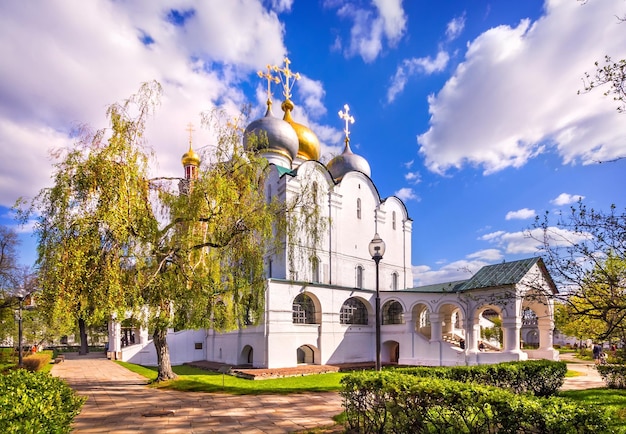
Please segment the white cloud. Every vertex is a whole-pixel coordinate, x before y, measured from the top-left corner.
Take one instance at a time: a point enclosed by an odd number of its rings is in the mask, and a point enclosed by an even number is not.
[[[469,260],[463,259],[444,265],[439,270],[434,270],[427,266],[423,265],[413,266],[414,286],[421,286],[469,279],[481,268],[489,263],[480,259]]]
[[[272,0],[270,1],[271,7],[272,9],[279,13],[287,11],[290,11],[293,4],[293,0]]]
[[[413,184],[417,184],[421,182],[421,176],[419,172],[409,172],[405,174],[405,180]]]
[[[532,218],[536,216],[536,211],[532,209],[525,208],[515,211],[510,211],[506,214],[505,218],[506,220],[519,219],[523,220],[526,219]]]
[[[467,256],[468,259],[474,259],[489,262],[493,262],[500,261],[504,259],[502,252],[498,249],[484,249],[468,255]]]
[[[401,189],[395,192],[394,195],[403,201],[406,202],[410,200],[414,200],[419,201],[420,199],[418,195],[410,188],[401,188]]]
[[[469,43],[464,60],[440,91],[429,98],[430,128],[418,137],[418,144],[430,170],[440,173],[469,164],[482,167],[486,175],[509,167],[521,167],[530,159],[549,148],[554,148],[566,164],[580,162],[584,164],[611,159],[624,154],[626,147],[623,137],[623,117],[616,112],[614,104],[599,91],[577,96],[577,91],[583,87],[581,79],[585,71],[593,71],[593,62],[609,54],[616,58],[626,58],[626,46],[623,42],[623,28],[615,23],[615,12],[624,9],[622,0],[589,2],[583,6],[570,0],[546,0],[545,15],[535,22],[524,20],[514,27],[504,25],[488,30]]]
[[[394,47],[406,31],[406,16],[402,7],[402,0],[372,0],[374,8],[365,9],[349,3],[342,5],[337,12],[340,17],[351,19],[353,23],[350,33],[350,41],[343,53],[348,56],[360,55],[365,62],[371,62],[375,60],[383,49],[383,40],[386,40],[389,46]],[[326,6],[333,7],[338,5],[334,2],[326,2]],[[335,41],[335,47],[343,45],[339,41]]]
[[[479,238],[480,240],[487,241],[497,246],[507,254],[530,254],[534,255],[538,254],[543,250],[544,244],[544,236],[546,236],[549,242],[552,247],[565,246],[571,245],[588,239],[588,235],[576,233],[557,227],[548,227],[545,233],[542,228],[536,228],[524,231],[512,232],[499,231],[487,234]]]
[[[435,59],[429,57],[406,59],[399,65],[387,91],[387,103],[393,102],[398,94],[402,92],[409,78],[410,77],[420,72],[429,75],[433,73],[442,71],[448,63],[449,59],[449,54],[444,51],[439,51]]]
[[[457,17],[453,19],[447,24],[446,33],[447,40],[450,41],[455,40],[462,32],[464,30],[466,17],[464,13],[464,15]]]
[[[147,140],[159,157],[159,173],[164,176],[181,176],[180,158],[187,141],[186,124],[195,123],[194,146],[201,147],[211,142],[212,133],[200,127],[199,113],[218,105],[233,113],[246,101],[239,88],[242,78],[268,62],[279,63],[286,51],[283,42],[283,27],[274,13],[266,11],[259,0],[208,1],[195,4],[195,9],[188,9],[184,26],[176,25],[166,19],[170,10],[160,2],[117,2],[95,0],[88,2],[0,2],[0,56],[4,59],[0,67],[0,147],[4,152],[0,167],[0,204],[11,206],[18,196],[32,197],[44,186],[50,184],[51,164],[48,154],[50,148],[71,145],[70,129],[78,123],[86,123],[95,128],[107,127],[105,112],[107,105],[123,100],[136,92],[142,82],[158,80],[163,86],[162,104],[149,122]]]
[[[584,196],[580,195],[573,195],[566,193],[562,193],[557,197],[549,202],[555,205],[560,206],[572,204],[577,202],[580,200],[584,199]]]
[[[325,92],[322,83],[319,81],[313,80],[301,74],[301,78],[297,84],[297,92],[303,102],[304,106],[309,114],[314,117],[318,117],[324,115],[326,112],[326,108],[322,101],[325,95]]]

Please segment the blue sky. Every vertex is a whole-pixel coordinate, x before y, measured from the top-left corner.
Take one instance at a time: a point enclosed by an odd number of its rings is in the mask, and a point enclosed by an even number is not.
[[[148,126],[147,141],[155,152],[154,174],[181,176],[180,156],[187,150],[187,123],[195,124],[194,146],[210,145],[213,133],[200,127],[200,113],[218,106],[234,114],[243,104],[251,103],[258,118],[264,110],[265,86],[255,73],[269,64],[280,65],[286,54],[302,77],[294,86],[295,120],[315,130],[321,142],[324,162],[341,151],[343,123],[336,114],[347,103],[356,121],[351,127],[351,148],[370,162],[372,177],[383,197],[394,195],[404,199],[413,222],[413,264],[417,285],[468,277],[483,265],[532,256],[538,248],[525,234],[537,214],[567,210],[580,196],[589,207],[605,210],[612,204],[625,208],[626,160],[606,162],[626,155],[626,116],[602,90],[578,95],[584,86],[582,78],[607,54],[616,59],[626,58],[626,24],[619,24],[615,16],[626,16],[624,0],[473,1],[371,0],[306,0],[108,1],[73,2],[69,1],[0,2],[0,149],[0,224],[13,225],[9,209],[18,197],[30,198],[49,184],[52,169],[51,150],[72,144],[71,131],[79,124],[106,127],[105,107],[134,93],[143,81],[158,80],[164,87],[163,103]],[[31,266],[35,258],[34,242],[27,228],[22,228],[22,263]]]

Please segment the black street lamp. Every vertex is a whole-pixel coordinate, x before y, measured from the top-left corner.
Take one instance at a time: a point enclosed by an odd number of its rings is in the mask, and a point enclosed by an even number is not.
[[[23,302],[26,296],[24,295],[23,291],[19,291],[19,295],[17,297],[19,302],[18,307],[17,317],[18,323],[18,367],[23,367],[23,356],[22,352],[23,336],[23,327],[22,323],[23,319]]]
[[[375,317],[376,325],[375,323],[376,343],[376,371],[381,371],[381,366],[380,356],[381,352],[381,329],[380,306],[379,283],[379,263],[385,252],[385,244],[378,234],[377,232],[369,245],[369,252],[376,265],[376,287],[375,310]]]

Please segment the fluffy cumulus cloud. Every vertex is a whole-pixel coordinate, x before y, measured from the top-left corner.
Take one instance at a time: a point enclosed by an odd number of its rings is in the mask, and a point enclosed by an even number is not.
[[[412,200],[419,201],[420,199],[418,195],[416,194],[412,188],[402,188],[400,189],[394,193],[394,196],[398,197],[400,199],[405,202]]]
[[[3,60],[0,70],[0,147],[4,150],[0,163],[0,205],[11,205],[18,196],[32,197],[41,188],[50,183],[51,165],[49,150],[72,144],[72,129],[82,122],[96,128],[106,127],[105,111],[108,104],[123,100],[138,90],[141,83],[156,80],[162,84],[164,91],[160,107],[150,122],[148,140],[159,157],[158,172],[166,176],[181,174],[180,157],[187,140],[186,124],[195,124],[194,145],[200,148],[212,142],[211,133],[200,127],[200,113],[219,106],[234,114],[246,100],[239,89],[242,78],[269,61],[279,63],[286,50],[283,43],[283,27],[275,13],[264,9],[261,0],[204,1],[195,3],[192,9],[187,2],[119,2],[104,0],[72,2],[34,0],[27,2],[0,2],[0,55]],[[289,1],[275,1],[275,7],[287,8]]]
[[[593,72],[593,62],[609,54],[616,58],[626,58],[626,46],[623,42],[623,28],[616,23],[615,15],[623,10],[623,1],[613,0],[582,3],[568,0],[546,0],[544,15],[534,23],[526,19],[514,26],[503,25],[486,31],[468,44],[464,60],[439,92],[429,97],[430,127],[418,137],[419,148],[430,170],[440,173],[469,164],[480,167],[488,174],[510,167],[519,167],[538,154],[551,148],[557,151],[565,164],[604,161],[623,155],[626,150],[622,126],[624,119],[615,111],[615,104],[600,91],[577,95],[583,86],[582,79],[585,72]]]
[[[524,208],[516,211],[510,211],[506,214],[505,219],[507,220],[520,219],[522,220],[532,218],[536,216],[536,211],[532,209]]]
[[[393,102],[398,94],[402,92],[409,78],[418,73],[429,75],[433,73],[442,71],[447,65],[449,61],[449,54],[445,51],[439,51],[437,55],[434,59],[429,57],[405,59],[398,67],[395,74],[391,79],[391,83],[387,91],[387,103]]]
[[[466,258],[452,262],[443,264],[439,269],[435,270],[428,266],[422,265],[413,267],[414,281],[414,287],[469,279],[482,267],[493,263],[502,261],[503,257],[502,253],[497,249],[485,249],[469,255]]]
[[[549,202],[557,206],[560,206],[572,204],[584,199],[584,196],[580,195],[574,195],[566,193],[561,193],[559,196]]]
[[[337,14],[342,18],[351,20],[350,41],[344,45],[339,38],[336,42],[336,48],[342,48],[346,56],[360,55],[365,62],[373,62],[381,52],[385,41],[391,47],[395,46],[405,33],[407,17],[402,6],[402,0],[372,0],[371,5],[367,7],[350,3],[341,4],[335,1],[326,1],[325,6],[330,7],[338,7]]]
[[[575,233],[558,227],[548,227],[546,231],[540,228],[537,228],[524,231],[512,232],[498,231],[487,234],[478,239],[486,241],[495,245],[505,253],[513,255],[522,254],[530,254],[535,255],[542,251],[544,244],[544,235],[552,246],[568,246],[584,240],[588,239],[586,234]]]

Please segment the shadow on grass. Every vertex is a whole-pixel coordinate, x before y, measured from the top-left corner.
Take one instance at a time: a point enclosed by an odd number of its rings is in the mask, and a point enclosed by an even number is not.
[[[287,394],[317,392],[335,392],[340,390],[340,380],[347,374],[341,373],[328,373],[260,380],[250,380],[220,373],[183,365],[173,367],[174,373],[179,377],[173,380],[157,383],[153,383],[157,376],[158,367],[148,367],[122,362],[116,362],[126,368],[143,376],[153,382],[150,386],[157,388],[184,391],[234,394],[239,395],[280,394]]]

